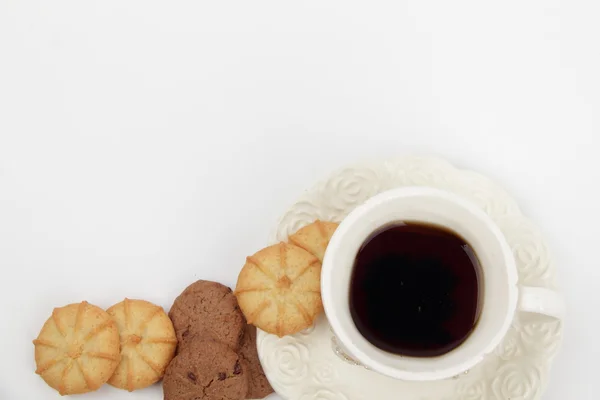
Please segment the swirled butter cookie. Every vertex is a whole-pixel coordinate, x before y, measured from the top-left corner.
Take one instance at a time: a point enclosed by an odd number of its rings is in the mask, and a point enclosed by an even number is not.
[[[267,332],[282,336],[298,332],[312,325],[315,319],[322,310],[322,304],[320,292],[320,280],[321,264],[318,258],[300,247],[283,242],[263,249],[248,258],[238,277],[235,293],[240,307],[248,322]]]
[[[130,391],[144,388],[151,385],[161,379],[167,366],[175,354],[177,341],[173,325],[162,307],[143,300],[132,300],[127,299],[111,307],[107,311],[115,321],[119,329],[121,348],[121,361],[108,383],[113,386]]]
[[[318,220],[300,229],[288,238],[289,242],[301,247],[317,257],[322,263],[326,249],[332,236],[339,224],[332,222],[327,222]]]
[[[120,362],[119,337],[117,325],[107,312],[98,307],[84,301],[54,309],[51,316],[44,324],[37,338],[33,341],[35,348],[36,373],[40,375],[49,386],[55,389],[62,395],[79,394],[97,390],[101,385],[107,382]]]

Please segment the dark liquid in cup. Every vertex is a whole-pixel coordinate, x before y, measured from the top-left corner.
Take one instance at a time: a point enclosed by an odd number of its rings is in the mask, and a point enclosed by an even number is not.
[[[442,355],[456,348],[464,342],[476,326],[480,314],[482,291],[482,274],[479,262],[471,246],[462,238],[455,233],[439,226],[419,223],[399,223],[382,228],[365,241],[356,258],[350,285],[350,311],[355,324],[360,333],[375,346],[390,353],[415,357],[433,357]]]

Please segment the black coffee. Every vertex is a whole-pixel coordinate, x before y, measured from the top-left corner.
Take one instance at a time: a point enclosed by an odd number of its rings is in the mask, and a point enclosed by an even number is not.
[[[381,229],[366,240],[356,257],[350,288],[350,311],[356,327],[367,340],[380,349],[391,353],[415,357],[435,357],[449,352],[464,342],[477,324],[481,307],[480,300],[482,292],[482,274],[479,262],[472,248],[463,238],[448,230],[437,226],[418,223],[398,223]]]

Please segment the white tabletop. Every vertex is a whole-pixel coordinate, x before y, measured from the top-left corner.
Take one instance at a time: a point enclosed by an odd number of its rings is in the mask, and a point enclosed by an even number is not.
[[[524,211],[544,230],[554,253],[569,306],[564,345],[556,361],[544,400],[599,399],[598,373],[600,314],[594,305],[600,304],[599,230],[600,132],[600,6],[595,0],[474,1],[261,1],[33,1],[1,0],[0,5],[0,249],[3,361],[0,365],[0,400],[59,399],[34,372],[32,341],[54,306],[85,300],[105,308],[127,296],[147,299],[168,308],[176,295],[195,278],[214,279],[233,285],[245,256],[262,247],[278,216],[312,183],[335,168],[360,159],[414,153],[441,155],[458,165],[486,173],[510,190]],[[159,387],[130,394],[106,387],[81,399],[162,399]]]

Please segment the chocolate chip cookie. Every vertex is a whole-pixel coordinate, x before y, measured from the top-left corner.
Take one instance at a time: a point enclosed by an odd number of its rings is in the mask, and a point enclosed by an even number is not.
[[[188,400],[192,399],[213,400],[240,400],[245,399],[248,392],[248,377],[244,364],[238,355],[226,345],[212,340],[204,341],[195,340],[190,342],[172,361],[167,368],[163,381],[164,400]]]
[[[248,376],[248,381],[249,385],[247,399],[261,399],[274,392],[265,375],[258,356],[256,344],[256,328],[252,325],[247,325],[241,347],[239,353],[245,365]]]
[[[169,316],[173,323],[179,344],[178,351],[182,350],[189,343],[193,341],[213,339],[225,344],[235,351],[239,349],[244,332],[245,320],[231,289],[217,282],[199,280],[189,286],[176,298],[170,311]]]

